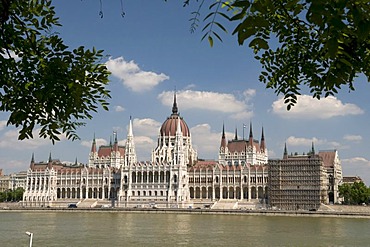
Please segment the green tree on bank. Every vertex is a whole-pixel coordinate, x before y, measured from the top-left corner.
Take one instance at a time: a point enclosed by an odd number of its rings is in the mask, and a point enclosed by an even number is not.
[[[6,202],[6,201],[10,202],[12,201],[17,202],[22,200],[23,198],[24,189],[20,187],[15,190],[14,191],[9,189],[10,190],[3,191],[5,192],[0,192],[0,202]]]
[[[370,188],[369,188],[362,182],[354,182],[356,183],[350,184],[345,183],[339,186],[339,194],[341,198],[342,196],[344,200],[343,203],[347,205],[359,205],[364,203],[368,204],[370,197]]]

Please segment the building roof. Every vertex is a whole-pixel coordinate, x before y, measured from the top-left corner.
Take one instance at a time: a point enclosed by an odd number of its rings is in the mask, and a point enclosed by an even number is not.
[[[323,159],[323,163],[325,167],[334,167],[336,155],[336,150],[327,150],[323,151],[319,151],[319,153],[318,155]]]
[[[180,115],[178,111],[176,100],[176,93],[174,96],[174,100],[172,109],[172,113],[170,117],[168,117],[162,125],[160,131],[160,135],[163,136],[175,136],[177,131],[178,121],[180,121],[179,125],[183,136],[189,137],[190,136],[190,132],[188,126],[185,121]]]

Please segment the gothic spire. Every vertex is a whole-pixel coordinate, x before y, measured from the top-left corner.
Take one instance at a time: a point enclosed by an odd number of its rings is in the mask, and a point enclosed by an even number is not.
[[[252,128],[252,124],[250,121],[250,129],[249,138],[252,138],[253,140],[253,133]]]
[[[94,135],[91,149],[91,153],[96,153],[96,145],[95,132]]]
[[[32,163],[36,162],[34,160],[34,153],[32,153],[31,162]]]
[[[176,90],[174,93],[174,100],[172,109],[172,113],[177,115],[178,114],[178,110],[176,98]]]
[[[225,130],[224,125],[223,123],[222,134],[221,143],[221,147],[226,147],[226,141]]]
[[[288,156],[287,146],[285,142],[284,150],[283,159],[286,159]]]
[[[314,143],[312,141],[311,155],[315,155]]]
[[[263,152],[266,148],[265,140],[264,135],[264,130],[262,126],[262,128],[261,141],[260,148]]]
[[[237,128],[235,128],[235,135],[234,140],[238,140]]]

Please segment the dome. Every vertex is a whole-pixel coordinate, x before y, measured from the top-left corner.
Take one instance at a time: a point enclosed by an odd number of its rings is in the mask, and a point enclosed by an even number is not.
[[[162,125],[160,131],[160,135],[163,136],[175,136],[178,124],[177,122],[180,121],[180,126],[182,133],[183,136],[189,137],[190,135],[189,129],[186,123],[183,119],[183,118],[179,116],[176,100],[176,93],[174,96],[174,101],[172,109],[172,113],[170,117],[168,117],[164,123]]]
[[[177,114],[171,114],[171,116],[163,123],[161,128],[160,131],[160,135],[163,136],[175,136],[178,124],[177,121],[180,121],[180,126],[182,133],[183,136],[185,136],[189,137],[190,135],[189,129],[185,121]]]

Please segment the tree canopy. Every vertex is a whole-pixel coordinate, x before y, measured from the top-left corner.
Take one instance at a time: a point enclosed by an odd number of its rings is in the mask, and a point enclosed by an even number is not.
[[[204,34],[203,39],[207,38],[212,47],[215,38],[222,41],[222,32],[227,32],[225,23],[236,23],[232,34],[237,36],[239,45],[244,45],[247,41],[249,47],[255,52],[255,58],[262,64],[262,71],[259,78],[269,88],[274,89],[276,93],[284,95],[288,110],[297,102],[297,95],[300,95],[303,87],[307,87],[314,98],[319,98],[337,94],[339,89],[346,85],[350,91],[355,90],[354,83],[355,77],[362,73],[370,80],[370,2],[366,0],[331,0],[327,1],[317,0],[243,0],[223,1],[215,0],[211,1],[207,15],[201,20],[201,10],[206,1],[196,1],[200,4],[198,10],[193,12],[191,28],[192,32],[202,21],[205,25],[202,30]],[[184,0],[184,6],[189,5],[191,0]]]
[[[20,127],[19,136],[20,140],[33,137],[33,130],[40,126],[39,137],[49,138],[53,143],[60,139],[60,134],[65,134],[68,139],[79,139],[75,129],[85,124],[84,120],[92,118],[91,112],[96,112],[99,106],[107,110],[108,103],[107,99],[111,96],[106,88],[109,74],[105,64],[101,62],[103,51],[94,49],[86,49],[82,46],[71,50],[52,29],[60,25],[50,0],[0,0],[0,111],[11,113],[6,124]]]
[[[343,203],[347,205],[349,204],[354,205],[359,205],[363,203],[368,203],[370,198],[370,188],[366,187],[366,185],[362,182],[356,182],[352,184],[343,184],[339,186],[339,192],[340,196],[344,199]]]

